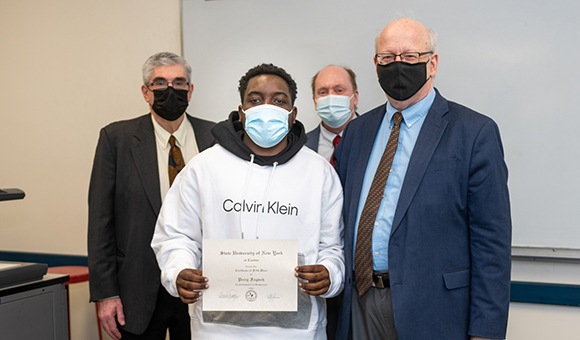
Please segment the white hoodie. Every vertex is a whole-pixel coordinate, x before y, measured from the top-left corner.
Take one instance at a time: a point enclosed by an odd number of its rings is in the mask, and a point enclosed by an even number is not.
[[[187,268],[202,269],[202,239],[241,239],[242,231],[245,239],[297,239],[299,257],[303,255],[305,265],[322,264],[328,269],[331,283],[328,292],[318,297],[299,292],[299,310],[293,318],[289,313],[219,313],[212,315],[201,310],[201,301],[190,305],[193,339],[326,339],[326,303],[324,299],[338,295],[343,287],[344,274],[343,229],[341,214],[343,199],[339,178],[330,163],[308,148],[303,146],[287,163],[267,166],[254,164],[252,155],[251,162],[240,158],[220,145],[215,145],[192,159],[177,177],[165,199],[158,219],[152,245],[162,271],[161,282],[170,294],[177,297],[176,280],[180,271]]]

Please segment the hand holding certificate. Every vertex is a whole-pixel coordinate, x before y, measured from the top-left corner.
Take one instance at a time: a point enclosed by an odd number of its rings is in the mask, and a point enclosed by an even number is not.
[[[303,292],[307,294],[316,296],[321,295],[327,292],[330,286],[330,280],[328,271],[324,265],[316,264],[318,265],[309,265],[301,266],[296,268],[296,276],[302,281],[297,284],[301,287]]]
[[[200,297],[202,294],[201,289],[206,289],[209,287],[207,283],[208,279],[202,276],[202,272],[200,270],[190,269],[184,269],[179,273],[176,281],[176,285],[180,299],[187,304],[193,303],[199,301]]]
[[[330,284],[329,273],[324,265],[313,265],[295,266],[297,258],[295,240],[204,240],[204,268],[210,267],[203,272],[195,269],[185,269],[180,272],[177,278],[176,285],[181,300],[185,303],[194,303],[200,300],[201,294],[205,296],[204,308],[218,308],[210,310],[248,310],[287,311],[283,304],[279,300],[295,301],[296,283],[307,295],[321,295],[328,291]],[[243,296],[249,302],[258,301],[258,291],[268,290],[268,286],[275,288],[275,292],[270,291],[260,295],[268,301],[266,308],[262,303],[244,303],[251,306],[238,309],[232,308],[233,302],[242,297],[239,293],[240,287],[245,287],[248,294]],[[258,246],[267,249],[258,251]],[[217,299],[219,307],[214,307]],[[290,296],[283,292],[289,290]],[[275,250],[270,250],[273,246],[277,246]],[[208,289],[210,282],[213,289]],[[282,294],[287,296],[282,300]],[[280,241],[286,245],[278,244]],[[238,242],[242,242],[241,248]],[[208,276],[212,281],[208,282]]]
[[[203,311],[297,311],[297,280],[295,276],[295,269],[297,265],[297,240],[264,240],[260,239],[242,240],[237,239],[215,240],[203,239],[203,265],[204,275],[212,280],[210,286],[204,293],[203,304]]]

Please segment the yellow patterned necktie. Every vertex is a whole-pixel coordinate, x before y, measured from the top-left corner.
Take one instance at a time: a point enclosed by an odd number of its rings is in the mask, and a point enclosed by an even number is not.
[[[169,141],[171,147],[169,153],[168,173],[169,175],[170,186],[172,185],[174,180],[178,173],[182,170],[185,165],[181,150],[176,144],[176,138],[171,134]]]

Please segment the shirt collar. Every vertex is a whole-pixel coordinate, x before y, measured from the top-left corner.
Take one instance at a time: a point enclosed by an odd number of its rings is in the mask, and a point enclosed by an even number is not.
[[[323,137],[331,142],[333,141],[333,140],[337,135],[332,132],[328,131],[322,123],[321,121],[320,126],[321,133]],[[357,118],[358,114],[356,111],[351,120],[351,121]],[[344,131],[344,128],[338,135],[342,137],[342,135]]]
[[[332,143],[332,142],[335,137],[337,135],[327,130],[321,122],[320,124],[320,130],[322,138]]]
[[[403,116],[404,122],[405,125],[410,128],[416,123],[424,116],[427,114],[434,101],[436,93],[435,93],[434,87],[427,96],[418,102],[414,105],[406,109],[401,112]],[[390,123],[394,114],[398,111],[392,106],[390,102],[387,102],[386,107],[386,111]]]
[[[164,150],[167,146],[171,135],[175,136],[176,143],[180,148],[184,146],[186,142],[187,131],[185,125],[187,118],[188,117],[184,117],[184,121],[180,125],[178,129],[172,134],[159,125],[152,115],[151,116],[152,120],[156,137],[163,147]]]

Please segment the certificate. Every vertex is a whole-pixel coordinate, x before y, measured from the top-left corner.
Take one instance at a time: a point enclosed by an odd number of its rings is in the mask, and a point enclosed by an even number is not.
[[[294,269],[297,265],[297,240],[229,239],[203,239],[203,276],[208,278],[209,288],[203,291],[202,299],[203,311],[297,311],[297,280]]]

